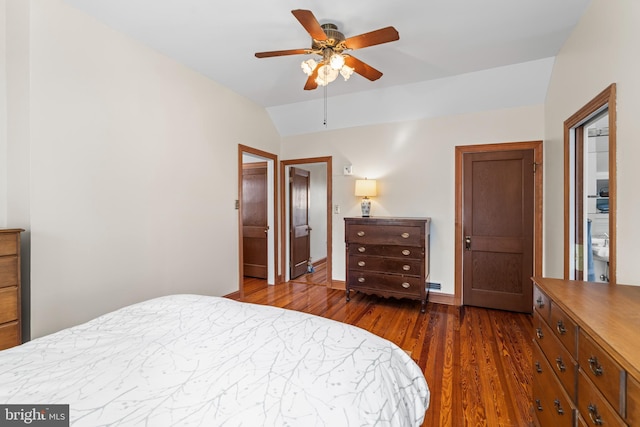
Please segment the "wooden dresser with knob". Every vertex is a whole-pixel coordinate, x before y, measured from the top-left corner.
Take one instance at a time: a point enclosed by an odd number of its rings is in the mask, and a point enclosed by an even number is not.
[[[533,407],[535,418],[539,426],[640,426],[640,286],[615,285],[534,277],[534,284]]]
[[[21,291],[20,268],[20,233],[25,230],[19,229],[0,229],[0,350],[15,346],[21,344]]]
[[[346,266],[346,300],[350,300],[350,292],[354,290],[385,297],[408,298],[421,301],[421,312],[424,313],[427,299],[426,279],[429,274],[429,234],[430,218],[360,217],[356,218],[345,218]]]

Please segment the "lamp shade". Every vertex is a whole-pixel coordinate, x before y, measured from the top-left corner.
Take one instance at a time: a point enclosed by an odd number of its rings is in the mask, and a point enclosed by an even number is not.
[[[363,180],[356,180],[355,187],[355,196],[372,197],[377,196],[377,187],[376,180],[371,180],[365,179]]]

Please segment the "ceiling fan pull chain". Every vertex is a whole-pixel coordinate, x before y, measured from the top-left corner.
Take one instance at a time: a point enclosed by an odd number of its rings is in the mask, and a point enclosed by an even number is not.
[[[327,85],[326,85],[323,87],[324,91],[324,123],[325,129],[327,126],[327,101],[328,103],[327,96]]]

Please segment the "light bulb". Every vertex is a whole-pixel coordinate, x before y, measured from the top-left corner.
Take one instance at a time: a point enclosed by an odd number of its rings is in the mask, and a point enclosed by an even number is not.
[[[336,79],[339,73],[338,70],[335,70],[329,66],[323,63],[318,70],[318,76],[315,80],[317,84],[321,86],[325,86]]]
[[[343,66],[345,62],[344,58],[341,54],[335,53],[331,56],[331,57],[329,61],[331,67],[335,70],[340,70]]]
[[[354,69],[346,65],[345,65],[340,69],[340,73],[343,77],[346,82],[354,72]]]

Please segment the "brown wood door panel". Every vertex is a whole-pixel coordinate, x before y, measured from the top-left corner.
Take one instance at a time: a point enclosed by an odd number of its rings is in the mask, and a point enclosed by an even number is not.
[[[291,167],[290,170],[290,271],[290,279],[293,279],[307,272],[308,263],[310,258],[310,240],[309,213],[309,198],[310,172],[296,167]]]
[[[463,294],[464,304],[514,311],[531,312],[532,302],[533,248],[534,192],[533,149],[465,153],[463,159],[463,239],[470,238],[470,244],[463,254]]]
[[[267,233],[268,229],[267,202],[268,193],[267,188],[267,166],[265,162],[259,163],[250,163],[243,165],[242,213],[243,235],[243,270],[245,276],[267,279],[268,265]]]

